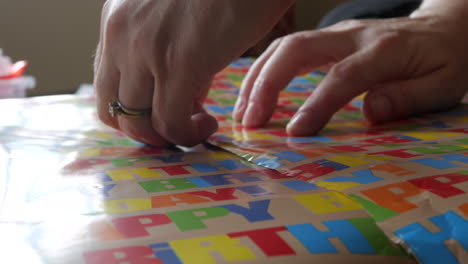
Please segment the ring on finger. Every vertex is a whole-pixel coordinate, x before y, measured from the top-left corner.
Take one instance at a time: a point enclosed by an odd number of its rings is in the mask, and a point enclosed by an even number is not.
[[[122,115],[128,117],[134,118],[138,118],[146,116],[151,114],[152,110],[152,108],[140,109],[135,109],[127,107],[122,104],[118,98],[113,102],[109,102],[109,112],[112,117],[117,117],[118,115]]]

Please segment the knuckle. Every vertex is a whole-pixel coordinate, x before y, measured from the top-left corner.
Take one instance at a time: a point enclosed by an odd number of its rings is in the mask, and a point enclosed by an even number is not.
[[[291,50],[295,50],[303,48],[306,44],[307,43],[307,39],[304,34],[300,33],[296,33],[285,37],[284,38],[281,43],[281,46],[286,49]]]
[[[127,26],[127,20],[124,9],[126,8],[122,7],[118,7],[109,14],[105,22],[105,35],[106,39],[110,41],[115,40],[126,30]]]
[[[253,103],[257,104],[264,105],[269,102],[268,97],[269,97],[273,94],[278,92],[274,90],[274,86],[270,80],[270,79],[263,76],[259,76],[255,81],[253,85],[253,90],[248,99],[249,104]]]
[[[408,40],[405,33],[399,30],[390,30],[383,33],[375,32],[371,32],[373,33],[370,39],[374,39],[374,44],[373,49],[376,54],[393,52],[396,50],[403,50],[408,49],[409,45]]]
[[[353,63],[349,61],[342,61],[342,62],[335,64],[330,70],[329,75],[333,76],[334,78],[341,79],[350,80],[354,78],[359,75],[359,70],[357,66]]]
[[[147,31],[145,27],[139,27],[132,31],[130,37],[131,41],[129,44],[129,54],[136,57],[135,59],[142,60],[140,61],[145,61],[151,58],[150,61],[154,61],[155,55],[150,47],[153,42],[149,39],[148,29]]]
[[[365,20],[353,19],[348,19],[350,20],[345,20],[338,23],[332,26],[331,27],[331,28],[339,30],[354,30],[366,28],[368,26],[368,22],[364,21]]]

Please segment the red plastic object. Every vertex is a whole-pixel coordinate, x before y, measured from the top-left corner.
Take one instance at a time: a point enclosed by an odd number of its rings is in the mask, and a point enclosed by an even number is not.
[[[4,76],[0,76],[0,79],[11,79],[19,76],[22,75],[28,65],[27,61],[19,61],[12,65],[10,74]]]

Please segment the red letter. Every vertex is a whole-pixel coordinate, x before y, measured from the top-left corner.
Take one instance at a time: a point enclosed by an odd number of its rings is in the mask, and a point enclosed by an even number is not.
[[[401,138],[394,136],[384,136],[382,137],[381,137],[369,139],[362,140],[362,141],[378,145],[383,144],[397,144],[402,143],[413,142],[410,140]]]
[[[313,179],[333,172],[337,170],[333,168],[321,165],[321,164],[314,163],[310,163],[291,168],[284,172],[285,175],[290,176],[294,176],[300,179],[307,180]]]
[[[130,217],[113,219],[112,221],[118,231],[132,238],[137,237],[148,236],[150,235],[146,228],[151,227],[167,224],[172,222],[166,215],[162,214],[155,214],[151,215],[137,216]]]
[[[410,158],[414,157],[421,156],[420,154],[416,154],[406,153],[407,149],[400,149],[398,150],[393,150],[385,151],[374,153],[370,153],[371,155],[380,154],[389,156],[393,157],[404,158]]]
[[[214,201],[220,201],[237,199],[238,198],[232,194],[235,192],[235,188],[223,188],[221,189],[217,189],[216,188],[215,193],[207,191],[202,191],[190,192],[189,194],[205,197],[206,197]]]
[[[72,170],[83,170],[92,169],[94,166],[107,164],[111,163],[107,160],[103,159],[79,159],[75,161],[74,161],[66,166],[65,169]]]
[[[468,175],[454,173],[452,174],[448,174],[432,176],[420,178],[410,180],[408,181],[412,183],[422,189],[427,190],[443,198],[447,198],[465,193],[466,192],[458,188],[452,186],[452,185],[468,181]]]
[[[123,262],[133,264],[164,264],[161,260],[156,258],[152,249],[146,246],[138,246],[134,247],[121,248],[106,250],[91,252],[84,253],[84,257],[87,264],[119,264]]]
[[[163,170],[163,171],[171,176],[175,176],[182,175],[190,174],[190,172],[183,167],[188,166],[190,165],[184,164],[182,165],[178,165],[159,167],[152,167],[148,169],[156,169]]]
[[[363,148],[366,147],[372,146],[374,145],[366,144],[355,144],[353,145],[348,145],[332,146],[331,148],[337,149],[346,152],[359,152],[368,151],[368,149]]]
[[[268,256],[293,255],[295,255],[295,251],[276,233],[278,232],[288,230],[284,227],[274,227],[276,228],[271,228],[255,230],[248,231],[228,234],[228,236],[232,238],[237,237],[247,236]]]

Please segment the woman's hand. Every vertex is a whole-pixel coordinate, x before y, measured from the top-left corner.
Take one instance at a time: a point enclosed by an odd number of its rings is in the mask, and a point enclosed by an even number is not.
[[[293,0],[225,0],[221,1],[213,0],[194,1],[180,0],[107,0],[102,11],[101,34],[95,62],[95,85],[97,90],[98,112],[100,119],[108,125],[121,130],[134,139],[157,146],[162,146],[171,143],[189,146],[200,143],[213,133],[217,127],[216,120],[204,111],[202,104],[207,93],[213,76],[220,70],[263,37],[275,24],[292,4]],[[115,102],[118,98],[124,106],[133,109],[143,109],[152,108],[151,115],[137,118],[130,118],[124,115],[112,117],[108,109],[109,103]]]
[[[366,20],[346,21],[322,30],[297,33],[278,40],[257,60],[244,81],[240,97],[235,107],[234,118],[250,128],[264,125],[270,118],[275,108],[279,93],[296,75],[313,70],[323,65],[332,65],[326,77],[295,115],[288,125],[287,130],[291,136],[307,136],[318,132],[329,120],[333,114],[355,97],[367,91],[363,109],[366,118],[373,123],[383,122],[411,115],[445,109],[458,104],[468,88],[468,51],[468,29],[464,7],[466,3],[453,9],[447,8],[443,10],[429,6],[424,6],[409,18],[400,18],[381,20]],[[444,0],[445,7],[449,4]]]

